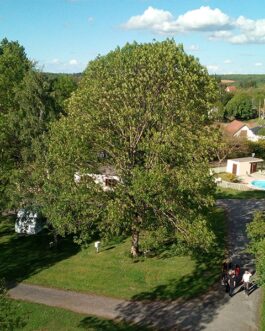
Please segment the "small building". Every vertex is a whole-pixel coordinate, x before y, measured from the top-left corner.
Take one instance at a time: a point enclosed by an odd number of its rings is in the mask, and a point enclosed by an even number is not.
[[[227,160],[227,163],[226,172],[231,173],[232,173],[237,176],[247,175],[258,171],[258,169],[262,166],[263,162],[263,159],[261,159],[253,157],[246,157],[242,158],[232,159]]]
[[[246,123],[236,120],[234,120],[228,124],[224,127],[224,132],[228,135],[234,137],[241,138],[245,138],[248,140],[255,142],[261,139],[264,139],[264,136],[262,136],[258,135],[258,132],[261,127],[256,127],[252,128],[247,125]]]
[[[237,90],[236,86],[230,85],[232,86],[227,86],[225,89],[226,92],[229,93],[235,92]]]
[[[112,167],[108,166],[104,166],[106,167],[101,167],[99,170],[100,174],[89,173],[81,174],[77,171],[74,175],[74,179],[75,183],[76,183],[80,182],[81,178],[88,177],[92,178],[95,183],[100,185],[102,187],[103,191],[112,191],[117,184],[121,182],[121,181],[120,177],[116,175],[115,171]]]

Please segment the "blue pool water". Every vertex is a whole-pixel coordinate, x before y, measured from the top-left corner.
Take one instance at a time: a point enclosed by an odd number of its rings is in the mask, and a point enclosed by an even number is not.
[[[264,189],[265,191],[265,180],[255,180],[251,182],[252,185],[260,189]]]

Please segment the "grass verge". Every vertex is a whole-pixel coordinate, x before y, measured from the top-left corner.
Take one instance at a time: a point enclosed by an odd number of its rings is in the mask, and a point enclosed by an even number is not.
[[[26,325],[23,327],[23,331],[49,330],[64,331],[78,331],[82,330],[97,331],[138,331],[136,330],[144,331],[149,329],[121,322],[117,322],[93,316],[88,316],[65,310],[61,308],[50,307],[39,304],[20,301],[14,301],[17,305],[17,314],[24,317]]]
[[[265,191],[258,190],[244,191],[240,191],[231,189],[227,189],[219,187],[218,188],[216,194],[216,198],[219,199],[265,199]]]
[[[183,256],[169,255],[161,255],[156,257],[136,260],[132,260],[129,255],[129,242],[125,241],[116,245],[105,247],[97,254],[93,245],[85,249],[80,250],[78,246],[74,245],[70,239],[61,240],[59,247],[50,249],[48,243],[52,240],[46,232],[33,236],[19,236],[13,231],[14,220],[6,218],[0,221],[0,277],[4,277],[8,280],[21,281],[46,286],[98,294],[127,299],[172,299],[180,297],[189,298],[201,294],[220,277],[220,266],[224,255],[225,243],[225,219],[223,210],[215,209],[211,215],[213,229],[216,234],[216,240],[217,246],[207,253],[197,252]]]
[[[262,297],[263,301],[262,302],[261,317],[261,331],[265,331],[265,287],[263,287],[263,293]]]

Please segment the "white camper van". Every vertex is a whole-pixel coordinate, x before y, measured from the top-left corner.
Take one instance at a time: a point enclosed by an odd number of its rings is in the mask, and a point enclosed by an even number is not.
[[[31,209],[19,209],[17,213],[17,218],[15,224],[15,231],[16,233],[33,235],[39,233],[43,228],[45,224],[45,220],[44,219],[40,214],[40,213]]]

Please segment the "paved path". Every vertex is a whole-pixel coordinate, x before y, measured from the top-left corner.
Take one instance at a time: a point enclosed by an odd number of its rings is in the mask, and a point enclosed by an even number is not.
[[[245,297],[243,291],[231,298],[222,290],[218,284],[206,294],[197,298],[187,301],[178,300],[171,302],[162,302],[156,301],[151,303],[135,301],[127,301],[93,295],[83,294],[70,291],[59,290],[24,284],[22,283],[13,288],[9,292],[11,297],[24,300],[41,303],[51,306],[55,306],[65,308],[79,313],[90,314],[115,319],[123,319],[129,322],[134,322],[140,326],[146,324],[151,325],[158,330],[187,330],[197,331],[201,330],[210,331],[258,331],[258,309],[260,297],[260,289],[255,290],[249,297]],[[255,209],[265,209],[265,200],[221,200],[217,204],[226,208],[229,219],[229,233],[230,251],[234,261],[238,261],[246,267],[254,268],[253,261],[250,256],[242,252],[245,247],[247,241],[245,233],[245,227]]]

